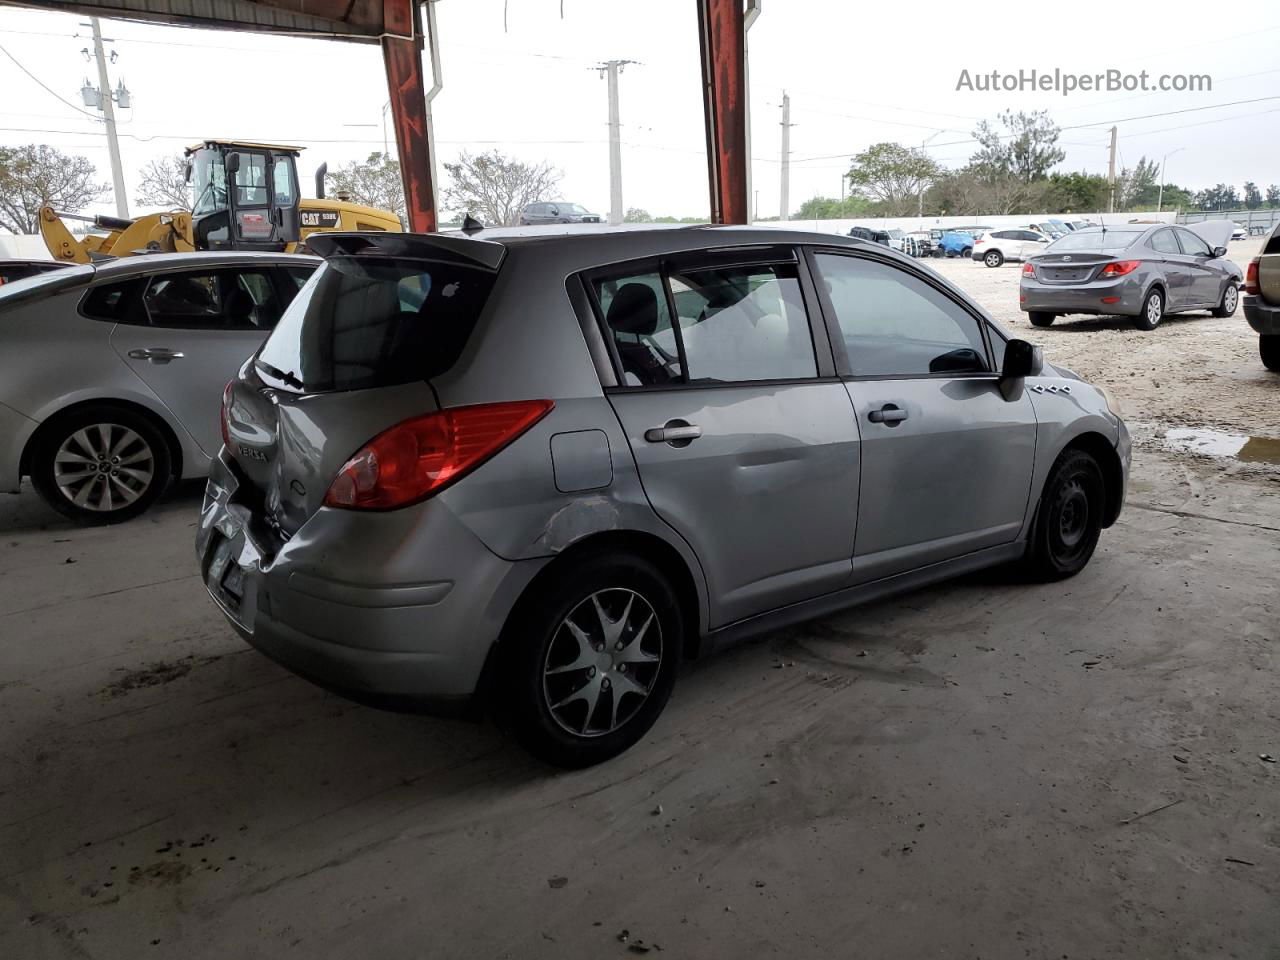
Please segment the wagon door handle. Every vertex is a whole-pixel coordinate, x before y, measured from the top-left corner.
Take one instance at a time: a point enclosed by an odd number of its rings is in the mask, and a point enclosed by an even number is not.
[[[682,420],[670,420],[662,427],[647,429],[644,435],[647,442],[654,443],[669,443],[675,445],[683,446],[702,435],[701,428]]]
[[[128,356],[133,359],[146,360],[154,364],[166,364],[175,359],[181,359],[185,357],[184,352],[163,348],[140,348],[128,351]]]
[[[869,418],[871,422],[893,425],[908,419],[908,412],[893,404],[887,404],[878,410],[874,410],[869,413]]]

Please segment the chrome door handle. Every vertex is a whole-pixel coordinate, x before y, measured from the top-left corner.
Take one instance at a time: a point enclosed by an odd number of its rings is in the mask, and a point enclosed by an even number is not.
[[[175,359],[181,359],[185,357],[185,353],[165,348],[140,348],[128,351],[128,356],[133,359],[146,360],[154,364],[166,364]]]
[[[908,412],[892,404],[887,404],[878,410],[874,410],[869,413],[869,418],[871,422],[893,425],[908,419]]]
[[[681,421],[671,421],[666,425],[659,428],[651,428],[645,431],[644,437],[647,441],[653,443],[669,443],[682,442],[687,443],[702,436],[700,426],[685,423]]]

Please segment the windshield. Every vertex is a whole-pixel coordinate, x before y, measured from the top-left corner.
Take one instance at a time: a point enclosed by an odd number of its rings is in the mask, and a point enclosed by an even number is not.
[[[223,158],[216,149],[202,148],[194,153],[192,168],[192,175],[195,200],[192,209],[194,215],[199,216],[226,209],[227,201],[226,173]]]
[[[1046,249],[1053,252],[1118,250],[1126,248],[1137,240],[1146,231],[1117,229],[1115,230],[1091,230],[1076,232],[1064,235],[1055,241]]]
[[[573,204],[562,205],[568,207],[571,212],[577,214],[584,214],[588,212],[584,207],[575,203]]]

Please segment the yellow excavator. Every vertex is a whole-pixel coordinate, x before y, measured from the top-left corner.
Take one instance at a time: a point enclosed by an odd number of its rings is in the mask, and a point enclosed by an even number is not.
[[[47,206],[40,209],[39,228],[49,252],[57,261],[82,263],[134,254],[204,250],[230,250],[299,251],[311,233],[335,231],[376,231],[399,232],[404,228],[395,213],[353,203],[340,194],[337,200],[324,198],[325,164],[316,171],[316,199],[301,199],[296,169],[301,147],[233,141],[206,140],[185,150],[187,182],[193,184],[194,203],[191,210],[150,214],[134,219],[99,216],[90,217],[61,213]],[[66,225],[65,220],[87,221],[107,234],[75,237]]]

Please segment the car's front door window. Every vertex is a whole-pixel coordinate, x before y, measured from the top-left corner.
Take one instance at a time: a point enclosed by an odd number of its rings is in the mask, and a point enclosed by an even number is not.
[[[863,257],[818,253],[814,258],[827,290],[844,341],[851,375],[861,377],[903,377],[990,372],[978,320],[927,282],[898,268]]]

